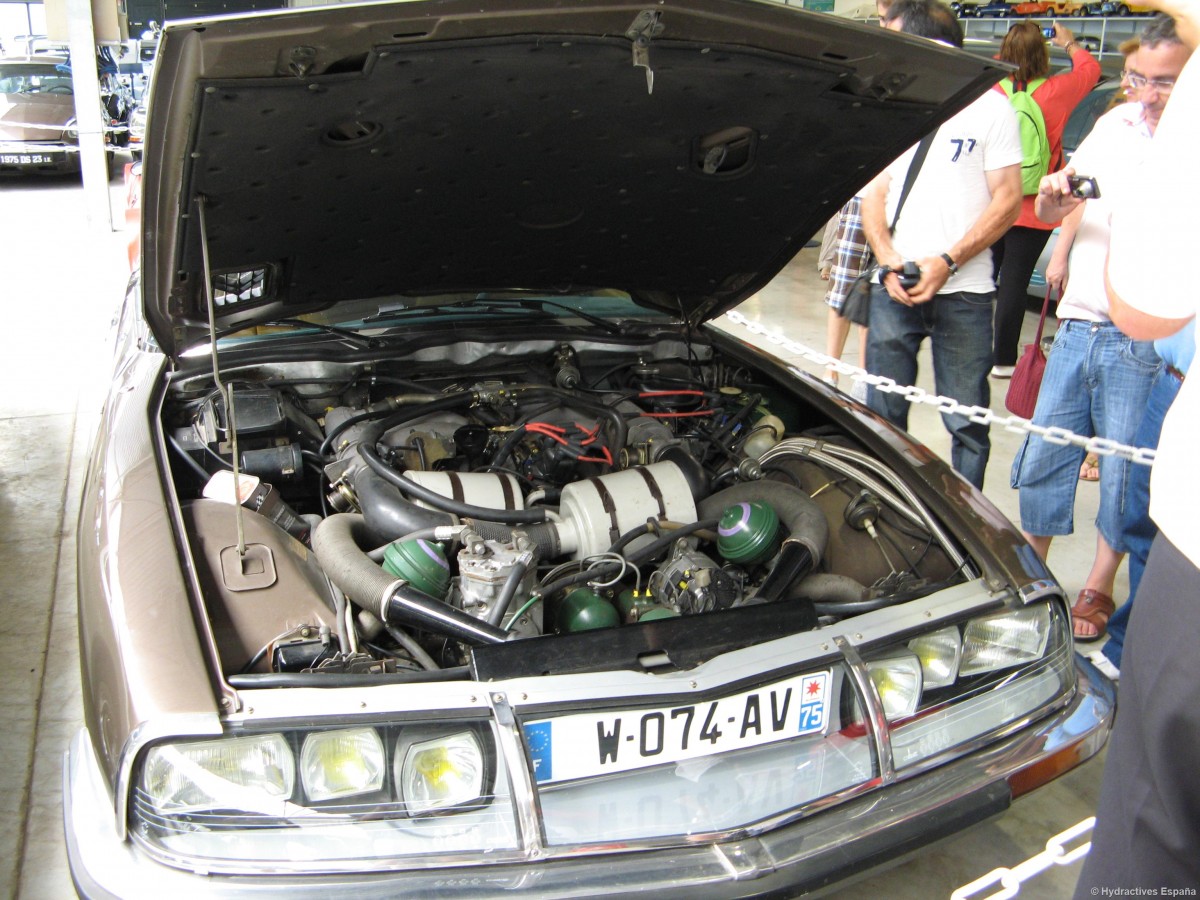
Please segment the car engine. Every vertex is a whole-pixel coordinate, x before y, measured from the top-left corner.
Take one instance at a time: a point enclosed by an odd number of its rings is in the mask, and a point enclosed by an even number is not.
[[[719,623],[722,612],[769,604],[788,609],[789,627],[810,628],[926,594],[969,575],[962,553],[898,475],[834,426],[831,415],[803,397],[790,371],[756,371],[701,344],[662,338],[632,349],[600,341],[459,344],[446,358],[226,364],[220,380],[196,372],[174,376],[163,409],[163,436],[173,483],[223,674],[232,681],[292,673],[412,673],[423,677],[464,670],[476,648],[638,627],[690,628],[679,621]]]

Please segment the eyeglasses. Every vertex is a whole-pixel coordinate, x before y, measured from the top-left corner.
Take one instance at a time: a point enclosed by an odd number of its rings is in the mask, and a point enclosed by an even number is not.
[[[1169,94],[1175,86],[1176,78],[1149,78],[1131,70],[1123,70],[1122,79],[1131,87],[1138,90],[1142,90],[1148,87],[1153,87],[1161,94]]]

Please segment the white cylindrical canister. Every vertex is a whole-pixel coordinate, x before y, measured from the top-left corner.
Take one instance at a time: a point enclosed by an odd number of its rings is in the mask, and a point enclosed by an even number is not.
[[[473,473],[409,470],[403,474],[412,481],[443,496],[471,505],[502,510],[524,509],[524,500],[517,480],[513,475],[505,473]],[[418,505],[428,505],[418,501]]]
[[[562,489],[560,512],[560,535],[563,551],[578,559],[604,552],[624,533],[652,519],[686,523],[696,522],[696,507],[686,479],[674,463],[661,462],[650,466],[630,468],[622,471],[573,483]],[[648,535],[633,542],[626,548],[626,552],[654,539]]]

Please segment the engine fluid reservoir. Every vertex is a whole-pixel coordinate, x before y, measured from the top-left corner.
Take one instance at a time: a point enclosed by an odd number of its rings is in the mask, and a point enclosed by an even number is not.
[[[557,630],[561,633],[571,633],[602,628],[614,627],[620,623],[617,611],[611,603],[587,588],[577,588],[567,595],[560,604],[556,616]]]
[[[750,434],[745,441],[742,448],[746,455],[752,458],[757,459],[777,444],[783,436],[786,427],[781,419],[773,415],[769,414],[758,419],[754,424]]]
[[[491,509],[512,510],[524,509],[524,500],[517,480],[513,475],[505,473],[473,473],[409,470],[404,473],[405,477],[416,483],[445,497],[468,504]],[[418,505],[428,508],[428,504],[415,500]]]
[[[598,554],[607,550],[620,535],[651,519],[687,523],[696,522],[695,504],[687,481],[675,463],[661,462],[650,466],[633,468],[573,483],[562,489],[559,532],[563,551],[578,559]],[[633,551],[655,539],[649,534],[630,543],[626,552]]]
[[[723,512],[719,521],[717,547],[722,557],[729,562],[750,565],[761,562],[770,556],[777,547],[780,528],[779,519],[773,507],[760,501],[743,501],[727,507]]]
[[[450,572],[444,551],[439,543],[419,539],[393,542],[384,551],[383,569],[398,578],[404,579],[416,589],[439,599],[444,599],[449,588]]]

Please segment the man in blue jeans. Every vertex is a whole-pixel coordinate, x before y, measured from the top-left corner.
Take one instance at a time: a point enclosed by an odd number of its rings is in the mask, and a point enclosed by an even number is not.
[[[1108,622],[1108,640],[1099,652],[1111,665],[1111,669],[1099,663],[1093,655],[1088,656],[1111,678],[1119,677],[1126,630],[1141,579],[1152,544],[1159,530],[1149,515],[1151,466],[1135,465],[1130,468],[1127,501],[1123,525],[1129,549],[1129,592],[1127,601],[1118,608]],[[1195,321],[1170,337],[1155,340],[1154,346],[1163,364],[1150,389],[1145,411],[1132,443],[1137,447],[1155,449],[1158,445],[1164,419],[1179,392],[1195,351]]]
[[[915,165],[916,147],[902,155],[869,184],[862,201],[863,229],[880,265],[879,283],[872,288],[866,362],[868,371],[907,385],[916,381],[918,348],[925,338],[931,339],[936,391],[969,406],[989,405],[988,375],[992,364],[992,319],[995,294],[990,247],[1015,222],[1021,204],[1021,148],[1016,117],[1006,97],[991,90],[942,125],[933,136],[924,160]],[[937,0],[899,0],[882,16],[885,27],[962,47],[962,32],[954,13]],[[978,488],[982,488],[990,449],[988,426],[970,421],[967,416],[942,414],[952,442],[951,461],[955,469]],[[900,427],[907,428],[909,404],[902,396],[870,389],[867,405]],[[897,217],[897,207],[911,165],[915,177]]]
[[[1062,218],[1062,229],[1046,274],[1048,282],[1063,291],[1057,310],[1059,327],[1048,359],[1033,419],[1035,424],[1131,444],[1146,409],[1150,388],[1162,364],[1151,341],[1132,340],[1111,321],[1104,277],[1109,251],[1112,209],[1143,191],[1156,128],[1190,52],[1181,42],[1169,17],[1156,17],[1141,32],[1140,45],[1128,62],[1129,80],[1139,91],[1139,101],[1123,103],[1100,118],[1073,156],[1070,166],[1043,179],[1043,185],[1056,185],[1072,175],[1092,176],[1099,190],[1090,200],[1052,189],[1039,192],[1034,208],[1047,222]],[[1012,467],[1012,486],[1018,489],[1022,531],[1044,560],[1054,536],[1072,533],[1075,495],[1084,448],[1059,445],[1029,435],[1018,451]],[[1107,455],[1100,460],[1100,501],[1096,521],[1097,538],[1094,560],[1071,612],[1075,639],[1081,643],[1100,640],[1115,609],[1112,595],[1118,566],[1131,547],[1124,527],[1125,511],[1132,508],[1129,492],[1130,470],[1134,462]]]

